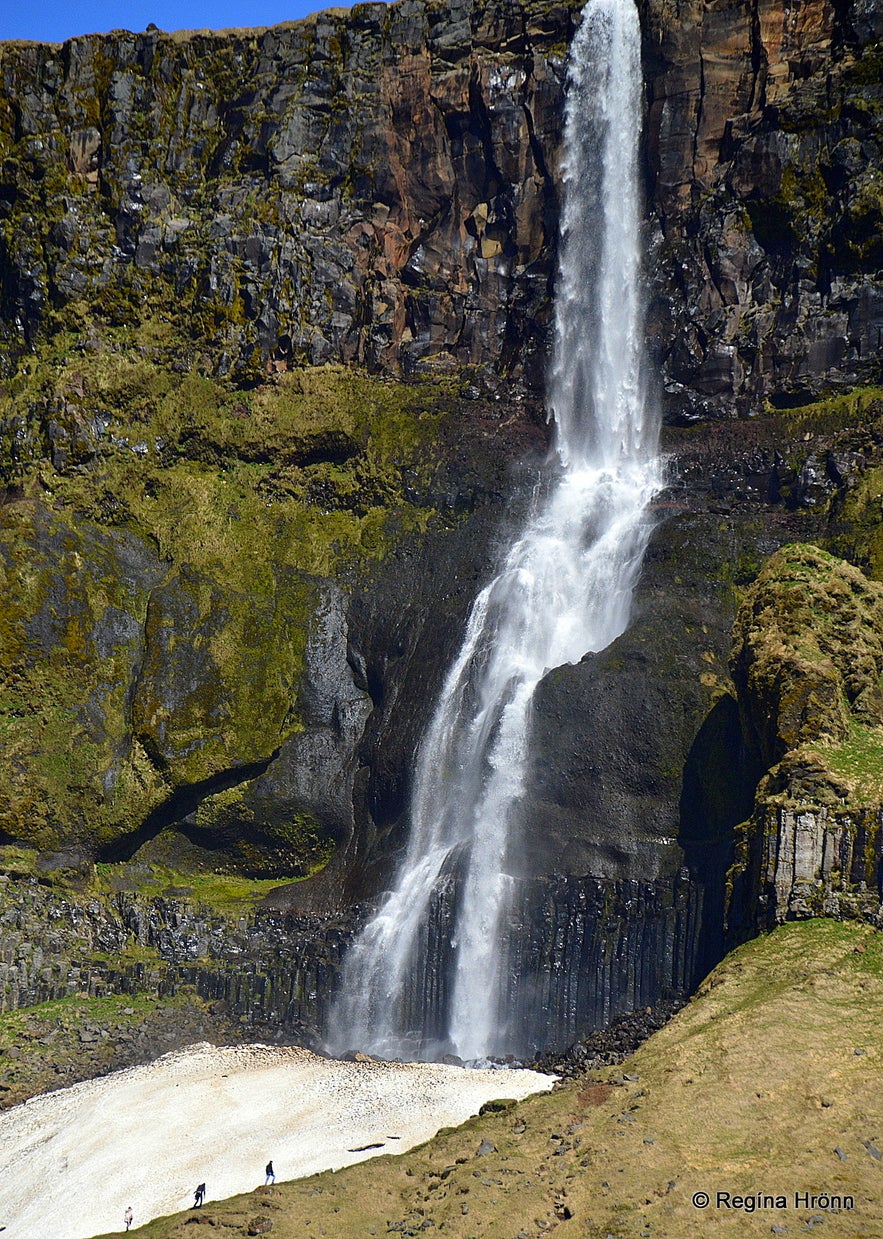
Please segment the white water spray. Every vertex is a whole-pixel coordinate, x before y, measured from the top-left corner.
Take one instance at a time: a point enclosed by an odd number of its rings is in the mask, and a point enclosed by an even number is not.
[[[474,602],[463,646],[449,673],[418,755],[409,840],[396,883],[347,955],[333,1027],[333,1050],[357,1047],[389,1058],[427,1053],[421,1030],[404,1027],[404,994],[408,976],[423,942],[434,892],[454,868],[460,873],[444,1048],[469,1061],[508,1051],[500,974],[500,942],[514,880],[505,869],[517,835],[515,816],[524,787],[532,696],[541,678],[550,669],[604,648],[626,628],[634,588],[651,527],[645,508],[661,481],[656,455],[657,422],[648,414],[641,371],[642,342],[637,151],[641,120],[640,29],[633,0],[589,0],[571,52],[565,122],[564,198],[556,311],[556,349],[549,394],[560,471],[497,575]]]

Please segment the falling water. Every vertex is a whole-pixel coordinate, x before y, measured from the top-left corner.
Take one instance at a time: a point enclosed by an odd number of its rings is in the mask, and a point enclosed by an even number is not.
[[[394,885],[346,958],[331,1049],[359,1047],[387,1057],[414,1057],[449,1049],[467,1061],[506,1052],[512,1042],[502,1002],[500,946],[514,881],[506,869],[517,842],[517,806],[524,790],[532,695],[545,671],[603,648],[624,631],[650,527],[645,507],[659,485],[655,419],[649,414],[643,386],[637,150],[641,119],[640,31],[634,0],[589,0],[571,52],[565,120],[564,198],[556,311],[556,346],[550,389],[557,467],[553,481],[497,576],[481,591],[474,604],[462,648],[450,670],[418,755],[408,846]],[[404,996],[408,976],[421,949],[436,891],[456,873],[455,925],[446,1008],[447,1032],[431,1046],[423,1029],[409,1029]]]

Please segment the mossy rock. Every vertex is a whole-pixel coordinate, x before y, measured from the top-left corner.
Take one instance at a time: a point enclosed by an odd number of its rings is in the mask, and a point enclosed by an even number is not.
[[[0,657],[4,671],[0,703],[0,764],[6,793],[0,815],[0,830],[7,836],[50,849],[79,838],[99,840],[136,825],[166,795],[166,784],[128,728],[128,694],[144,652],[143,633],[149,592],[166,571],[148,544],[126,532],[102,530],[34,501],[22,501],[0,507],[0,572],[3,576]]]
[[[438,452],[438,433],[452,420],[449,383],[398,384],[336,365],[289,372],[248,391],[192,370],[183,373],[173,333],[154,317],[136,345],[127,327],[56,338],[25,361],[0,393],[0,430],[8,479],[19,499],[3,508],[5,590],[0,635],[8,676],[0,755],[12,792],[0,825],[7,838],[58,850],[76,843],[103,860],[130,858],[157,831],[175,822],[232,871],[283,877],[308,876],[352,833],[354,754],[371,700],[352,684],[343,614],[349,591],[394,545],[440,521],[431,498],[458,468]],[[316,674],[338,713],[310,698]]]
[[[849,737],[852,718],[876,727],[883,724],[883,696],[879,685],[883,666],[883,586],[865,577],[860,570],[811,545],[790,545],[773,554],[755,582],[747,590],[735,622],[731,668],[745,712],[765,765],[772,766],[788,751],[813,742],[841,743]]]
[[[868,918],[879,925],[882,913],[875,878],[881,858],[880,806],[883,801],[883,587],[852,566],[813,546],[790,544],[773,555],[745,596],[736,621],[731,663],[750,745],[756,748],[767,772],[758,784],[754,809],[739,831],[734,864],[728,878],[728,921],[736,934],[791,917],[831,916]]]
[[[134,692],[132,720],[135,735],[174,786],[203,781],[225,770],[267,759],[299,724],[294,706],[301,671],[308,620],[316,591],[308,578],[290,571],[277,571],[269,593],[223,587],[189,565],[183,565],[152,593],[146,614],[144,655]]]

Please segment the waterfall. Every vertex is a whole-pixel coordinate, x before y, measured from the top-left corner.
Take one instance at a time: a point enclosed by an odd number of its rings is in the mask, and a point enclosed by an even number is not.
[[[657,421],[648,410],[643,381],[637,152],[641,121],[640,29],[633,0],[588,0],[571,52],[564,131],[564,198],[549,405],[555,428],[555,465],[548,487],[497,574],[473,604],[462,648],[449,672],[418,754],[407,849],[392,889],[347,954],[329,1049],[359,1048],[387,1057],[424,1057],[448,1050],[469,1061],[506,1052],[513,1041],[502,999],[502,943],[515,880],[508,872],[518,841],[517,808],[524,788],[532,696],[546,671],[603,648],[624,631],[651,524],[645,508],[661,482],[656,454]],[[442,888],[452,892],[454,926],[444,987],[442,1030],[429,1031],[407,1006],[405,993]]]

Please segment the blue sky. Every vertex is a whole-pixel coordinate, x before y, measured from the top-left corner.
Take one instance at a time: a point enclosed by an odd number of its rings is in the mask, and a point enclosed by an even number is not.
[[[220,0],[45,0],[28,3],[21,0],[6,0],[0,6],[0,39],[32,39],[59,42],[78,34],[109,31],[118,27],[141,32],[152,22],[163,30],[260,26],[293,20],[332,5],[333,0]]]

